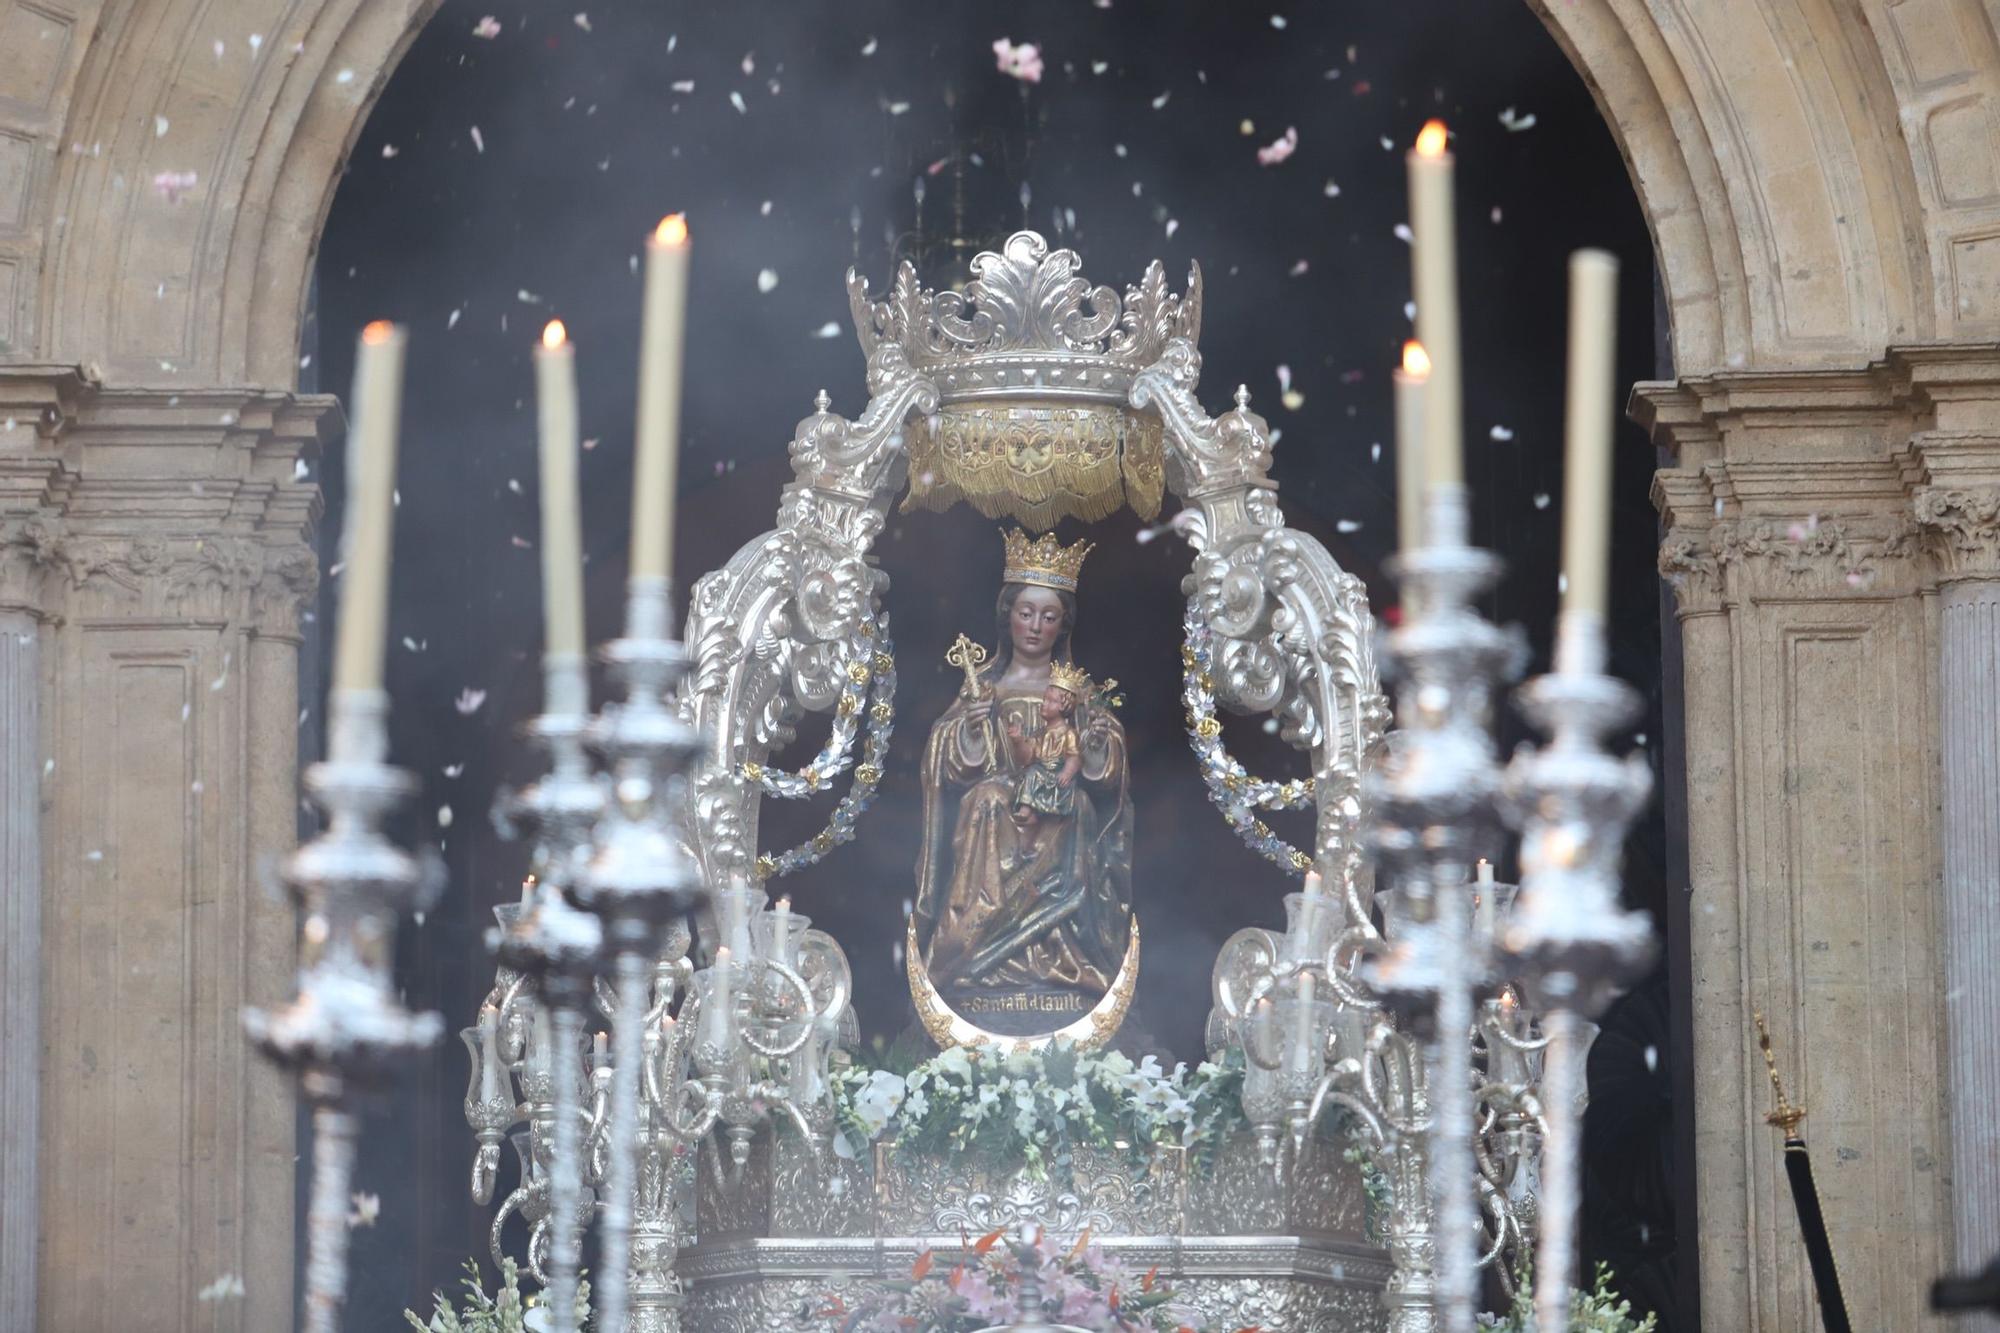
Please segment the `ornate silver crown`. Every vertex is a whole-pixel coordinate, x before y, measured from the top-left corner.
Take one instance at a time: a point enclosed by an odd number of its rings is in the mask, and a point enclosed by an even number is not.
[[[871,301],[867,281],[850,270],[848,288],[857,334],[871,360],[885,343],[899,346],[911,367],[934,381],[945,404],[983,399],[1039,399],[1123,403],[1134,375],[1159,358],[1169,338],[1198,339],[1201,309],[1200,266],[1191,264],[1185,295],[1170,290],[1160,261],[1149,263],[1139,283],[1119,294],[1109,286],[1094,286],[1082,276],[1079,254],[1069,249],[1052,250],[1041,234],[1023,230],[1009,237],[1000,252],[983,251],[971,261],[972,280],[960,291],[923,288],[911,263],[903,263],[885,300]]]

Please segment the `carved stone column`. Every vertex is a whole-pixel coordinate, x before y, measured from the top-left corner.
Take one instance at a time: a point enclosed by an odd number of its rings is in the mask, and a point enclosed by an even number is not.
[[[37,1312],[41,1328],[288,1328],[292,1319],[294,1117],[289,1082],[258,1062],[240,1035],[241,1006],[278,1001],[291,990],[292,910],[263,877],[293,839],[299,630],[318,578],[310,541],[318,490],[296,473],[333,401],[249,390],[140,390],[99,386],[66,369],[2,367],[0,395],[17,428],[0,434],[0,610],[39,624],[38,739],[0,746],[0,847],[15,859],[39,850],[40,876],[9,887],[5,970],[10,996],[18,964],[39,966],[38,1069],[40,1184]],[[28,765],[39,800],[37,839],[15,840],[17,771]],[[226,1273],[244,1280],[244,1300],[200,1305],[195,1292]],[[8,1224],[0,1259],[12,1263],[15,1210],[31,1206],[1,1174]],[[9,707],[6,652],[0,650],[0,711]],[[39,909],[39,937],[19,933],[24,912]],[[14,1100],[15,1061],[7,1059],[5,1095]]]
[[[1928,486],[1915,494],[1915,512],[1937,557],[1940,585],[1940,677],[1946,1010],[1956,1268],[1968,1272],[1982,1268],[2000,1247],[2000,487]],[[1934,479],[1947,472],[1941,456],[1927,450]],[[2000,1330],[2000,1319],[1987,1319],[1979,1327]],[[2000,477],[1997,466],[1983,480]]]
[[[1759,1009],[1770,1019],[1781,1060],[1811,1115],[1805,1125],[1847,1298],[1856,1328],[1919,1328],[1928,1276],[1943,1269],[1949,1202],[1941,1071],[1943,938],[1938,873],[1936,657],[1925,560],[1909,510],[1910,440],[1930,409],[1902,360],[1854,372],[1731,373],[1639,387],[1634,410],[1676,460],[1656,477],[1655,496],[1668,525],[1659,566],[1677,594],[1684,655],[1698,1218],[1703,1326],[1771,1332],[1818,1325],[1777,1132],[1761,1122],[1770,1105],[1750,1018]]]

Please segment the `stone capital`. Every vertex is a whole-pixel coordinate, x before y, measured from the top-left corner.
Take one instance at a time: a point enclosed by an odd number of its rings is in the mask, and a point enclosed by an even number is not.
[[[1942,583],[1968,579],[2000,579],[2000,487],[1968,488],[1925,486],[1915,492],[1912,506],[1916,522],[1922,532],[1924,544],[1936,562],[1938,578]]]
[[[79,369],[0,367],[0,428],[0,487],[0,607],[26,610],[42,618],[141,619],[239,627],[293,641],[317,588],[318,564],[311,542],[321,503],[307,466],[337,410],[332,398],[250,390],[139,390],[104,387]]]

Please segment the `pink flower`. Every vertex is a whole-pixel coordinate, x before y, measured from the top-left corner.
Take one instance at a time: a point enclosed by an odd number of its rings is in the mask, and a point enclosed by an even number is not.
[[[502,29],[501,23],[490,14],[481,18],[472,30],[472,35],[479,38],[491,40],[497,37]]]
[[[1284,134],[1270,144],[1257,150],[1257,158],[1260,165],[1267,166],[1280,163],[1292,156],[1298,146],[1299,136],[1296,127],[1288,127]]]
[[[992,43],[999,72],[1027,83],[1040,83],[1043,72],[1043,63],[1038,44],[1025,42],[1015,46],[1009,38],[1003,37]]]

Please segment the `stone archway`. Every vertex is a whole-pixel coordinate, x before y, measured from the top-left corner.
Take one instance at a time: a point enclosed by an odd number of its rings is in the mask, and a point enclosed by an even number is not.
[[[1995,758],[1991,713],[1939,718],[1939,672],[1992,662],[2000,445],[2000,322],[2000,162],[1991,146],[2000,39],[1977,0],[1751,3],[1529,0],[1592,86],[1629,163],[1659,251],[1680,381],[1640,387],[1635,409],[1675,458],[1654,487],[1669,527],[1661,561],[1679,596],[1685,658],[1704,1304],[1712,1327],[1798,1328],[1809,1312],[1744,1022],[1754,1005],[1778,1014],[1830,1165],[1822,1184],[1858,1322],[1882,1328],[1916,1323],[1918,1275],[1945,1264],[1951,1215],[1974,1241],[2000,1233],[2000,1148],[1939,1108],[1937,1083],[1967,1095],[1999,1061],[1968,1034],[2000,1032],[2000,993],[1976,980],[2000,940],[1972,907],[1995,890],[1973,830],[2000,822],[2000,797],[1956,776]],[[220,1273],[254,1274],[241,1326],[282,1327],[288,1318],[294,1140],[284,1089],[246,1056],[235,1008],[289,989],[290,913],[257,890],[256,866],[292,840],[298,617],[313,584],[314,493],[292,470],[336,410],[330,398],[296,396],[298,328],[317,234],[354,134],[434,0],[0,0],[0,419],[0,682],[0,864],[7,868],[0,973],[0,1324],[145,1328],[213,1318],[194,1291]],[[181,208],[160,207],[155,177],[194,171]],[[1969,987],[1942,1019],[1941,987]]]

